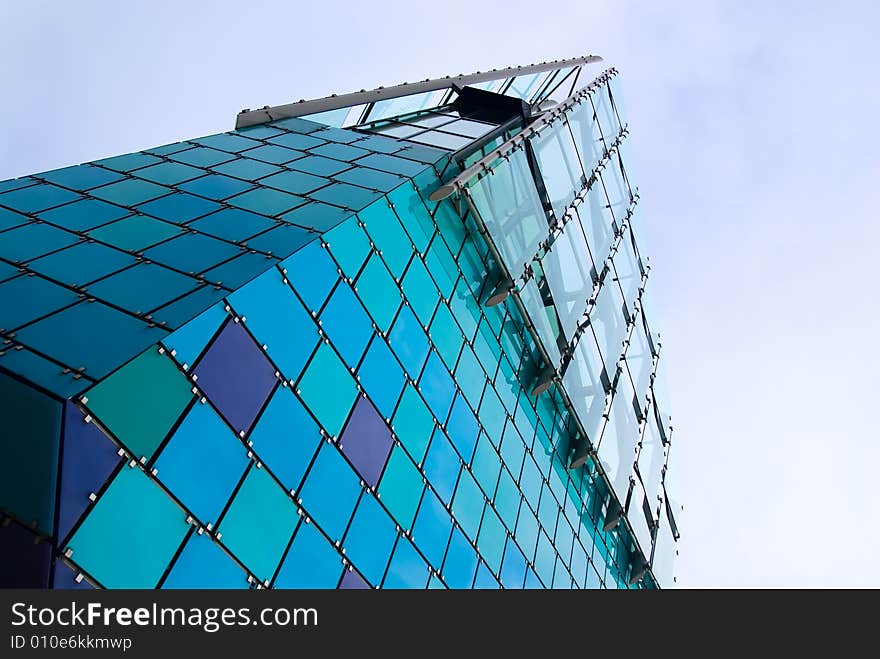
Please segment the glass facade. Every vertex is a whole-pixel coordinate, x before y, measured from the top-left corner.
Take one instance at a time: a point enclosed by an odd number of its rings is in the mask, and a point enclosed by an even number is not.
[[[605,73],[509,154],[497,151],[543,114],[538,106],[574,73],[566,69],[501,80],[464,90],[383,100],[363,109],[352,126],[329,116],[295,117],[0,183],[0,399],[8,430],[0,444],[0,581],[4,586],[135,588],[649,588],[672,584],[680,505],[668,461],[672,437],[658,336],[646,317],[649,267],[639,250],[637,200],[618,150],[627,133],[614,70]],[[434,202],[431,195],[474,163],[490,161],[454,195]],[[341,108],[333,116],[353,117],[357,108]]]

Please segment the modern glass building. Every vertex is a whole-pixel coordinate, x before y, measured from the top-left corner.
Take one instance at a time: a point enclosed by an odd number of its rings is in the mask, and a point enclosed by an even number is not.
[[[626,165],[630,138],[615,69],[601,70],[598,56],[409,84],[240,113],[235,130],[0,183],[0,407],[4,424],[0,448],[0,581],[5,587],[266,588],[650,588],[672,584],[680,514],[661,346],[652,320],[651,289],[637,194]]]

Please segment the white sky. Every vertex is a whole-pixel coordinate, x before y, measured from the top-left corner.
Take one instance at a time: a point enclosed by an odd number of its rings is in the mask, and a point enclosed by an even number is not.
[[[880,238],[874,210],[878,204],[879,100],[873,36],[880,11],[868,0],[832,3],[814,1],[560,2],[548,4],[517,1],[418,3],[293,2],[130,2],[79,0],[75,2],[5,2],[0,15],[0,180],[230,129],[239,110],[450,74],[595,53],[620,70],[630,122],[633,178],[640,187],[642,220],[647,223],[654,293],[658,296],[661,328],[687,509],[679,582],[687,586],[880,586],[875,505],[875,470],[880,461],[875,410],[878,381],[876,276],[871,266]]]

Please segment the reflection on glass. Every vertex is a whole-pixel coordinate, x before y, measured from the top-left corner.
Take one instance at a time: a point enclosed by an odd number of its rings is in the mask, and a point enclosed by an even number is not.
[[[634,532],[639,545],[646,559],[650,559],[652,544],[652,534],[648,519],[645,514],[644,503],[646,499],[644,490],[639,479],[634,479],[634,483],[627,515]]]
[[[567,115],[567,119],[578,150],[584,172],[588,175],[595,169],[605,151],[605,144],[597,122],[594,116],[593,107],[588,98],[577,104]]]
[[[628,188],[622,174],[620,159],[617,155],[612,155],[608,161],[608,165],[601,171],[600,176],[604,184],[613,215],[620,225],[626,216],[631,203],[631,199]]]
[[[638,439],[638,426],[632,405],[633,395],[632,386],[624,370],[620,375],[612,400],[610,415],[604,428],[598,449],[598,456],[612,485],[613,490],[621,503],[625,500],[635,458],[635,452]]]
[[[652,572],[661,585],[672,584],[674,572],[674,565],[677,553],[677,544],[673,536],[669,522],[664,508],[660,518],[652,565]]]
[[[597,270],[601,270],[601,266],[608,257],[614,236],[613,218],[608,207],[607,200],[601,181],[597,181],[589,190],[583,203],[577,207],[576,214],[591,251]]]
[[[541,262],[564,332],[566,343],[570,341],[586,310],[587,302],[592,290],[592,279],[590,272],[592,262],[582,233],[577,223],[572,221],[567,224],[562,232],[552,244],[550,251],[542,257]]]
[[[651,509],[654,510],[660,493],[662,474],[665,459],[664,448],[661,442],[657,428],[656,420],[652,410],[647,417],[645,429],[642,439],[642,443],[638,459],[638,469],[644,485]]]
[[[619,288],[608,273],[605,278],[597,296],[596,302],[590,314],[590,322],[608,372],[613,374],[623,351],[623,342],[626,332],[626,325],[622,311],[623,303]]]
[[[366,117],[365,121],[371,121],[403,115],[438,106],[446,93],[447,89],[443,89],[396,98],[388,99],[376,102]]]
[[[603,365],[596,346],[588,333],[578,343],[574,351],[573,356],[562,377],[563,386],[593,446],[597,444],[606,400],[606,391],[602,380]]]
[[[558,366],[561,356],[557,344],[557,332],[552,328],[539,290],[535,279],[530,279],[526,284],[520,287],[519,296],[542,344],[550,357],[554,366]]]
[[[455,135],[437,130],[429,130],[407,138],[411,141],[454,151],[462,148],[468,145],[472,140],[471,138]]]
[[[590,94],[590,98],[592,102],[597,120],[606,144],[609,147],[619,133],[617,121],[614,115],[614,111],[611,104],[607,83],[601,86]]]
[[[632,308],[637,297],[641,282],[642,274],[635,255],[631,238],[631,233],[627,230],[622,237],[619,247],[613,259],[614,270],[628,307]]]
[[[565,208],[571,204],[576,194],[582,189],[585,179],[571,133],[567,123],[563,120],[556,122],[544,130],[535,138],[530,141],[538,163],[542,178],[556,218],[561,218]]]
[[[615,111],[612,113],[617,121],[617,126],[621,129],[626,126],[627,120],[624,102],[624,96],[621,90],[620,84],[620,76],[612,76],[608,82],[613,107]]]
[[[626,362],[638,394],[642,399],[648,393],[650,386],[650,379],[653,363],[653,357],[650,350],[643,324],[640,317],[635,323],[626,352]]]
[[[529,101],[533,95],[540,91],[541,85],[546,79],[548,72],[538,73],[515,77],[509,88],[505,91],[505,95],[520,98]]]

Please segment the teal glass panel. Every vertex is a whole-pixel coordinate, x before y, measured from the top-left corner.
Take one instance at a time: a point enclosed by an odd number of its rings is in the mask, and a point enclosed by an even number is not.
[[[412,536],[413,541],[435,569],[440,570],[452,529],[452,519],[442,503],[431,491],[427,490],[423,498],[413,527]]]
[[[443,297],[448,299],[453,293],[459,273],[458,265],[450,252],[443,239],[438,236],[433,241],[425,257],[426,264]]]
[[[329,143],[314,148],[310,150],[311,154],[335,159],[341,161],[351,162],[361,157],[369,154],[370,152],[364,149],[349,145],[334,143]],[[362,164],[368,165],[367,162]]]
[[[323,442],[300,492],[302,504],[306,511],[321,527],[333,541],[341,540],[363,489],[358,476],[336,447],[330,443]]]
[[[496,509],[505,526],[512,534],[515,530],[520,504],[522,497],[518,489],[515,481],[507,469],[502,469],[500,473],[498,484],[494,499]]]
[[[452,504],[452,511],[455,519],[469,538],[476,541],[484,506],[484,495],[469,471],[462,469]]]
[[[545,587],[550,587],[552,583],[556,560],[557,555],[553,548],[552,543],[545,533],[542,530],[539,535],[537,548],[534,561],[534,566],[536,574],[541,580]]]
[[[172,192],[170,188],[146,181],[135,179],[128,179],[98,188],[90,191],[91,196],[124,206],[132,206],[150,201]]]
[[[335,183],[309,194],[312,199],[357,211],[365,207],[376,200],[382,197],[381,193],[345,183]]]
[[[190,181],[179,186],[180,189],[184,191],[219,201],[240,193],[253,187],[253,186],[238,179],[218,174],[209,174],[209,175]]]
[[[304,402],[331,436],[338,436],[357,395],[357,386],[351,374],[330,346],[322,342],[299,382],[299,392]]]
[[[320,315],[320,321],[324,332],[330,339],[348,366],[352,368],[357,366],[373,334],[372,322],[349,285],[344,282],[340,282],[326,304]]]
[[[372,153],[358,160],[358,164],[394,174],[398,174],[407,177],[412,177],[416,175],[426,168],[425,164],[402,158],[392,155],[377,153]]]
[[[420,463],[424,458],[426,450],[434,428],[433,416],[416,389],[408,383],[404,388],[401,398],[392,421],[392,428],[395,434],[412,457]]]
[[[507,536],[504,526],[500,519],[491,506],[486,505],[482,523],[479,531],[478,544],[480,554],[494,573],[499,575]]]
[[[474,582],[474,589],[499,589],[500,585],[492,574],[490,569],[482,562],[480,562],[478,567],[476,576]]]
[[[450,504],[462,465],[461,459],[444,432],[438,428],[435,432],[424,461],[424,471],[430,483],[445,504]]]
[[[181,228],[173,224],[142,216],[131,216],[88,232],[91,237],[95,239],[121,249],[138,252],[148,247],[182,232]]]
[[[321,442],[321,436],[318,426],[301,403],[287,386],[276,389],[269,403],[257,421],[248,438],[260,458],[282,483],[288,491],[298,491],[304,475]]]
[[[323,126],[315,130],[309,125],[309,131],[314,137],[339,143],[350,143],[359,140],[362,136],[362,134],[353,130],[347,130],[334,127]],[[313,125],[314,122],[307,122]]]
[[[234,133],[254,139],[266,139],[283,133],[283,131],[264,124],[265,125],[260,125],[247,127],[236,130]]]
[[[78,298],[76,293],[40,277],[23,275],[0,284],[0,330],[11,331],[22,325],[76,302]]]
[[[328,180],[324,178],[299,171],[293,170],[288,170],[267,177],[260,180],[260,184],[264,185],[297,195],[305,195],[328,184]]]
[[[452,532],[442,570],[443,579],[450,588],[457,589],[468,589],[472,587],[479,559],[478,555],[462,531],[456,527]]]
[[[325,140],[318,139],[313,136],[292,132],[294,133],[285,133],[268,139],[269,143],[280,145],[285,147],[302,151],[325,144]]]
[[[515,536],[518,544],[529,562],[534,559],[538,539],[539,527],[537,519],[532,511],[528,506],[524,505],[521,508],[517,523]]]
[[[501,584],[506,588],[519,589],[523,588],[526,575],[527,567],[526,560],[522,553],[516,545],[512,538],[508,538],[504,552],[503,564],[499,576]]]
[[[48,536],[54,533],[55,502],[62,415],[61,403],[0,372],[0,414],[4,420],[4,438],[0,463],[0,500],[4,509],[28,525],[35,524],[35,529]],[[7,365],[6,357],[0,359],[0,364]],[[23,351],[10,350],[11,354]]]
[[[247,573],[206,534],[191,533],[187,542],[162,584],[162,589],[248,589]]]
[[[51,209],[40,213],[40,218],[46,221],[72,231],[86,231],[111,221],[119,219],[130,213],[126,209],[94,199],[85,199]]]
[[[172,186],[204,175],[204,170],[180,163],[170,162],[160,162],[160,163],[146,167],[137,171],[136,176],[141,179],[164,185]]]
[[[453,370],[464,342],[464,338],[448,306],[441,302],[438,306],[428,332],[429,337],[449,370]]]
[[[179,142],[151,148],[144,150],[151,154],[160,155],[168,155],[191,147],[192,145],[187,142]]]
[[[356,146],[372,151],[382,153],[394,153],[401,150],[404,145],[396,140],[390,139],[377,135],[367,135],[356,142]]]
[[[247,243],[248,247],[281,257],[286,257],[317,237],[317,233],[293,225],[281,225],[249,239]]]
[[[304,134],[309,134],[320,130],[322,127],[321,123],[298,117],[291,117],[273,122],[271,125],[284,130]],[[270,137],[268,134],[266,137]]]
[[[189,366],[193,365],[227,317],[223,304],[215,304],[201,313],[169,335],[162,339],[163,345],[175,353],[173,357],[179,364]]]
[[[381,199],[359,213],[360,218],[364,222],[367,232],[395,279],[401,277],[413,253],[413,247],[405,231],[385,199]]]
[[[400,537],[394,550],[382,587],[388,589],[425,589],[429,577],[430,569],[411,542],[404,537]]]
[[[455,393],[455,383],[443,364],[437,352],[432,350],[430,353],[419,381],[419,388],[430,408],[438,420],[445,421],[449,413]]]
[[[306,200],[300,197],[268,188],[258,188],[228,199],[227,204],[269,216],[278,216],[303,204]]]
[[[317,325],[275,268],[271,269],[228,296],[229,304],[239,317],[244,317],[244,324],[287,379],[296,381],[318,342]]]
[[[542,493],[538,508],[538,519],[545,531],[552,537],[556,528],[559,514],[559,505],[552,493],[548,485],[544,484]]]
[[[467,236],[467,230],[462,220],[451,203],[446,200],[437,204],[434,211],[434,220],[452,253],[458,253]]]
[[[64,373],[56,363],[49,361],[25,348],[15,349],[0,350],[0,365],[8,371],[24,376],[28,380],[63,398],[70,398],[88,385],[89,381],[76,374],[70,372]],[[34,483],[41,483],[46,481],[33,480]],[[18,463],[9,462],[14,465]]]
[[[364,493],[353,516],[342,544],[346,551],[346,556],[367,579],[370,583],[377,585],[381,583],[397,538],[396,524],[371,493]]]
[[[222,541],[236,557],[240,560],[262,581],[271,580],[289,542],[299,518],[296,506],[287,494],[265,470],[252,465],[223,517],[217,530],[222,534]]]
[[[46,224],[34,223],[25,225],[3,232],[0,244],[0,256],[11,261],[20,262],[25,262],[35,258],[78,242],[81,238],[75,234],[70,233]]]
[[[75,368],[83,367],[87,376],[98,379],[148,346],[162,338],[168,332],[157,327],[150,327],[147,323],[100,303],[81,302],[18,331],[17,338],[28,346]],[[84,328],[74,332],[70,328]]]
[[[434,222],[413,184],[409,183],[398,187],[388,195],[396,213],[400,219],[401,223],[408,231],[416,248],[420,253],[424,253],[427,248],[428,244],[436,229]]]
[[[155,465],[158,472],[157,477],[203,524],[216,522],[244,473],[249,462],[246,449],[231,430],[207,404],[196,404],[185,417],[159,455]]]
[[[287,276],[303,299],[310,311],[316,312],[322,307],[330,292],[335,285],[339,277],[336,266],[325,249],[316,241],[312,241],[280,264],[287,272]]]
[[[422,476],[405,452],[399,447],[395,446],[388,461],[378,489],[378,496],[403,529],[410,530],[424,486]]]
[[[486,431],[489,438],[496,447],[500,444],[504,430],[507,414],[494,388],[487,387],[478,411],[477,415]]]
[[[163,327],[170,329],[178,328],[191,319],[202,310],[206,309],[225,295],[226,291],[212,285],[202,285],[184,296],[157,309],[151,313],[153,321],[160,324],[164,323]]]
[[[148,461],[193,399],[190,383],[169,357],[151,348],[87,391],[87,405],[90,412],[119,440],[126,446],[136,458],[146,457]],[[145,390],[152,393],[148,396],[144,395]]]
[[[408,305],[403,304],[389,334],[389,343],[411,378],[417,377],[427,357],[430,348],[428,339],[424,331]]]
[[[341,173],[334,176],[335,180],[348,183],[379,192],[388,192],[399,186],[407,180],[404,177],[394,174],[384,172],[364,167],[356,167]]]
[[[29,223],[31,220],[26,216],[12,211],[5,208],[0,207],[0,231],[3,231]]]
[[[179,151],[167,156],[172,160],[199,167],[210,167],[230,160],[234,157],[226,152],[204,147],[197,147],[185,150]]]
[[[355,283],[354,289],[379,329],[384,332],[388,331],[401,303],[401,293],[397,285],[378,254],[371,254],[366,264]]]
[[[486,435],[482,434],[478,442],[471,463],[471,472],[486,495],[491,499],[494,495],[501,469],[501,459]]]
[[[479,406],[486,380],[485,374],[473,350],[469,345],[464,344],[455,372],[455,378],[467,402],[474,407]]]
[[[290,168],[317,176],[322,177],[329,177],[351,168],[351,164],[328,158],[318,156],[308,155],[288,165]]]
[[[188,228],[194,229],[200,232],[234,242],[243,242],[248,238],[276,226],[276,222],[264,216],[233,208],[226,208],[189,223]]]
[[[401,285],[405,296],[423,326],[428,326],[440,298],[440,294],[421,259],[416,257],[412,259],[403,278]]]
[[[557,341],[557,332],[551,324],[549,319],[535,279],[531,278],[520,288],[518,293],[531,321],[535,327],[538,336],[544,348],[550,357],[554,366],[560,364],[560,353]]]
[[[352,215],[352,211],[315,201],[308,203],[282,215],[281,220],[321,232],[327,231]]]
[[[235,153],[259,146],[259,142],[234,133],[223,133],[215,135],[199,138],[192,141],[200,145],[233,153]]]
[[[122,178],[119,174],[88,164],[83,164],[42,173],[39,177],[60,186],[80,191],[87,190]]]
[[[137,207],[140,212],[174,223],[182,224],[212,212],[219,210],[221,206],[214,202],[186,193],[177,192],[170,195],[148,202]]]
[[[280,167],[258,160],[247,158],[239,158],[234,160],[212,167],[212,171],[225,175],[249,181],[253,181],[283,170]]]
[[[457,451],[466,462],[470,462],[476,446],[479,432],[479,423],[462,395],[458,394],[455,399],[446,425],[446,429]]]
[[[298,529],[286,557],[280,568],[273,584],[273,588],[294,589],[329,589],[336,588],[343,570],[342,558],[336,549],[313,524],[301,523]]]
[[[241,250],[238,246],[204,235],[196,233],[188,233],[176,237],[161,244],[145,251],[144,256],[151,260],[191,274],[199,273],[240,254]]]
[[[370,253],[370,242],[365,233],[354,219],[350,219],[341,223],[324,235],[324,239],[331,253],[347,277],[354,280]]]
[[[0,192],[5,192],[29,186],[38,183],[37,179],[27,176],[19,178],[6,180],[7,181],[0,181]]]
[[[97,161],[95,164],[118,171],[126,172],[162,162],[159,158],[145,153],[130,153],[109,158]]]
[[[70,558],[106,588],[154,588],[165,571],[185,537],[188,527],[185,515],[169,497],[139,469],[123,468],[83,521],[66,548],[72,550]]]
[[[241,155],[245,157],[258,160],[277,165],[285,164],[304,156],[303,152],[277,145],[265,145],[243,152]]]
[[[361,385],[374,403],[383,417],[387,419],[391,417],[406,381],[405,374],[385,341],[380,336],[373,336],[372,340],[358,369],[358,377]]]
[[[444,165],[443,159],[449,156],[448,152],[426,146],[410,145],[394,153],[395,155],[424,164],[437,164],[438,168],[442,169]],[[426,170],[422,169],[422,173]]]
[[[91,285],[88,290],[91,295],[135,312],[146,312],[156,308],[183,294],[194,289],[198,284],[197,280],[160,265],[151,263],[141,263]]]
[[[24,213],[31,213],[43,211],[49,208],[73,201],[82,199],[82,196],[63,188],[48,184],[40,184],[0,194],[0,204],[17,211]]]

